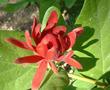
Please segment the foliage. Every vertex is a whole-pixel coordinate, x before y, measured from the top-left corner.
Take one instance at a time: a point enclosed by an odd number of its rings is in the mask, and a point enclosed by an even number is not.
[[[84,32],[81,36],[77,38],[75,45],[73,48],[75,54],[73,57],[77,60],[82,64],[83,68],[82,70],[78,70],[74,68],[70,67],[69,70],[67,70],[61,69],[60,72],[59,76],[57,76],[50,70],[48,70],[44,79],[41,86],[40,90],[109,90],[110,88],[110,60],[109,62],[110,56],[109,42],[110,34],[110,29],[109,31],[110,25],[109,26],[110,20],[110,0],[85,0],[83,4],[81,0],[28,0],[21,0],[16,3],[13,4],[7,3],[9,1],[5,0],[1,0],[0,3],[4,6],[4,10],[8,12],[14,12],[21,9],[26,8],[31,4],[31,5],[36,4],[39,6],[39,12],[40,20],[38,20],[42,23],[41,32],[45,27],[50,14],[53,10],[57,11],[57,12],[59,16],[59,21],[58,25],[66,25],[68,28],[68,32],[70,32],[71,28],[76,28],[74,27],[80,26],[84,27]],[[32,53],[28,51],[18,48],[6,43],[4,39],[8,37],[14,37],[18,39],[24,40],[24,36],[23,32],[14,31],[8,32],[10,31],[0,31],[0,72],[1,70],[0,77],[0,90],[26,90],[30,88],[31,88],[31,84],[33,76],[37,67],[33,64],[24,66],[15,64],[13,63],[15,59],[19,57],[28,55],[32,55]],[[65,9],[67,12],[68,16],[69,14],[69,18],[65,21],[61,15]],[[69,71],[70,70],[74,71],[73,73],[69,73]],[[82,3],[83,7],[81,7],[80,3],[81,5]],[[59,63],[58,65],[62,64],[63,63]],[[72,10],[77,10],[73,12]],[[45,14],[46,10],[48,12]]]

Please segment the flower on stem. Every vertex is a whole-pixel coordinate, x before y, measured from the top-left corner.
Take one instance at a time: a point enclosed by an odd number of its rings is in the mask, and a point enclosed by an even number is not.
[[[22,57],[21,58],[17,58],[15,62],[18,64],[31,63],[38,63],[39,66],[33,79],[32,84],[32,90],[35,90],[40,88],[41,82],[42,81],[47,69],[47,67],[49,64],[54,73],[58,73],[57,67],[55,66],[55,62],[53,61],[61,62],[63,61],[71,66],[75,67],[79,69],[83,68],[82,67],[81,64],[72,58],[73,52],[72,50],[68,51],[68,49],[71,49],[75,43],[76,39],[76,37],[80,35],[83,31],[83,28],[81,27],[77,27],[79,28],[74,29],[66,35],[66,27],[64,26],[56,26],[56,25],[58,21],[58,17],[56,11],[52,11],[47,23],[47,24],[43,32],[40,32],[41,24],[37,24],[37,21],[35,17],[33,23],[32,28],[32,32],[30,36],[30,33],[27,31],[25,31],[25,36],[26,40],[25,42],[17,40],[18,39],[11,38],[7,38],[6,41],[15,45],[21,48],[33,51],[34,53],[34,55]],[[35,44],[35,45],[32,44],[31,37],[34,40]],[[67,53],[66,55],[64,54],[65,52]]]

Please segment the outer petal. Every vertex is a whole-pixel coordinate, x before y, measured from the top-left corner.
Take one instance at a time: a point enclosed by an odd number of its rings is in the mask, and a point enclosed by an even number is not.
[[[32,32],[32,36],[36,44],[38,44],[40,35],[40,32],[41,24],[38,24]]]
[[[51,42],[55,48],[58,48],[58,43],[56,37],[52,34],[46,34],[44,38],[42,39],[41,43],[45,44],[49,44],[47,43]]]
[[[79,35],[82,34],[84,30],[83,27],[80,27],[76,28],[73,30],[76,34],[77,36],[81,36]]]
[[[32,46],[32,43],[29,31],[25,31],[25,36],[28,47],[34,51],[34,46]]]
[[[66,54],[66,57],[72,57],[74,53],[72,50],[70,51]]]
[[[57,57],[58,56],[57,49],[56,50],[53,46],[53,48],[49,49],[47,53],[46,58],[49,60],[55,60]]]
[[[67,36],[69,38],[70,44],[69,48],[73,48],[71,47],[75,44],[76,38],[76,34],[74,30],[70,32],[69,32]]]
[[[35,16],[34,18],[32,28],[32,32],[34,30],[37,24],[37,21]]]
[[[58,34],[58,39],[60,43],[61,49],[60,47],[61,52],[64,52],[66,49],[68,45],[66,44],[69,42],[66,43],[63,36],[59,35]]]
[[[27,49],[30,50],[32,49],[26,44],[28,43],[24,42],[23,42],[13,38],[8,38],[6,39],[5,40],[5,41],[15,45],[21,48]]]
[[[57,11],[52,11],[52,12],[48,20],[48,22],[46,28],[47,29],[49,29],[53,27],[58,21],[58,16],[56,12]]]
[[[58,70],[53,62],[49,62],[49,64],[55,74],[59,73],[58,72]]]
[[[40,56],[45,57],[47,53],[48,49],[46,44],[41,43],[37,45],[39,46],[36,47],[37,52]]]
[[[71,66],[75,67],[79,69],[82,69],[82,67],[80,63],[72,58],[71,58],[73,54],[73,51],[68,52],[64,57],[64,55],[58,58],[58,61],[63,61],[70,65]]]
[[[40,86],[44,76],[46,72],[47,66],[47,62],[46,61],[42,61],[40,64],[39,68],[38,68],[33,80],[32,85],[32,90],[38,90],[38,89]]]
[[[34,63],[38,62],[43,59],[43,57],[36,55],[32,55],[34,56],[27,56],[16,59],[15,63],[19,64],[28,63]]]
[[[76,67],[78,69],[82,69],[82,65],[78,62],[72,58],[65,58],[65,61],[63,62],[65,62],[71,66]]]
[[[66,31],[66,27],[64,26],[57,26],[53,28],[53,34],[57,35],[58,34],[62,32],[64,34]]]
[[[58,60],[59,61],[63,61],[67,58],[68,58],[72,57],[74,52],[72,50],[70,51],[66,54],[59,57]]]

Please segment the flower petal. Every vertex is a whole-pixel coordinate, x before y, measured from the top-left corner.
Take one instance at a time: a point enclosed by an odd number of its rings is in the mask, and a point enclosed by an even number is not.
[[[72,50],[70,51],[64,56],[64,55],[59,57],[57,61],[59,61],[59,62],[63,61],[70,65],[71,66],[75,67],[79,69],[82,69],[82,65],[77,61],[75,59],[71,58],[73,54],[73,51]]]
[[[46,44],[41,43],[40,42],[36,48],[37,52],[40,56],[45,57],[47,53],[48,49]]]
[[[48,60],[55,60],[56,59],[58,54],[57,53],[57,48],[56,50],[53,46],[52,48],[48,50],[46,57]]]
[[[84,30],[83,27],[79,27],[72,30],[77,33],[76,34],[77,36],[81,36],[79,35],[82,34]]]
[[[65,56],[66,57],[72,57],[74,53],[72,50],[68,52]]]
[[[22,48],[26,49],[31,50],[30,47],[29,48],[26,42],[23,42],[13,38],[8,38],[6,39],[5,40],[5,41],[15,45],[21,48]]]
[[[59,73],[58,72],[58,70],[53,62],[49,62],[49,64],[55,74]]]
[[[32,43],[29,31],[26,30],[25,32],[25,36],[28,47],[34,51],[34,45],[33,47]]]
[[[32,85],[32,90],[37,90],[40,86],[44,76],[46,72],[47,66],[47,62],[43,60],[40,64],[40,66],[38,68],[33,80]]]
[[[46,29],[49,29],[53,27],[58,21],[58,16],[56,12],[57,11],[52,11],[47,23]]]
[[[36,55],[32,55],[34,56],[27,56],[19,58],[16,59],[15,63],[19,64],[28,63],[34,63],[38,62],[43,59],[43,57]]]
[[[34,18],[32,28],[32,32],[34,30],[37,24],[37,21],[35,16]]]
[[[53,28],[53,34],[57,35],[57,34],[61,33],[65,33],[66,31],[66,27],[64,26],[57,26]]]
[[[65,41],[64,37],[60,35],[58,35],[58,39],[60,43],[61,48],[60,49],[61,52],[63,53],[66,49],[68,45],[67,44]]]
[[[65,58],[64,62],[65,62],[71,66],[76,67],[78,69],[82,69],[82,66],[79,62],[72,58]]]
[[[39,39],[40,35],[40,32],[41,24],[38,24],[32,32],[32,36],[36,44],[38,44]]]
[[[57,48],[58,48],[58,44],[57,40],[55,36],[51,34],[46,34],[44,38],[42,39],[41,43],[46,44],[48,44],[50,41],[54,47]]]
[[[70,44],[69,48],[73,48],[71,47],[75,44],[76,38],[76,34],[74,30],[70,32],[69,32],[67,36],[69,38]]]

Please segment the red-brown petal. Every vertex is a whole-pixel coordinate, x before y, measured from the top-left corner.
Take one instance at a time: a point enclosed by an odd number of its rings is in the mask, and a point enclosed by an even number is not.
[[[55,24],[54,23],[50,23],[46,26],[45,30],[51,29],[51,28],[55,26]]]
[[[25,31],[25,36],[28,47],[34,51],[34,48],[33,48],[31,39],[29,31]]]
[[[39,66],[35,75],[32,82],[32,90],[38,90],[38,89],[40,86],[44,76],[46,72],[47,66],[47,62],[46,61],[42,61],[40,64],[40,66]]]
[[[40,33],[41,24],[38,24],[32,32],[32,37],[35,38],[37,37],[38,33]]]
[[[38,62],[43,59],[43,57],[36,55],[32,55],[34,56],[27,56],[19,58],[16,59],[15,63],[19,64],[28,63],[34,63]]]
[[[49,62],[49,64],[53,72],[56,74],[58,73],[58,69],[57,68],[53,62]]]
[[[83,32],[84,31],[83,27],[79,27],[72,30],[77,33],[75,34],[78,36],[80,36]]]
[[[48,20],[48,22],[46,28],[47,29],[49,29],[53,27],[58,21],[58,16],[56,11],[52,11]]]
[[[56,60],[59,62],[65,61],[64,60],[65,57],[63,55],[61,56]]]
[[[47,53],[46,58],[49,60],[55,60],[57,57],[57,48],[56,50],[53,46],[53,48],[49,49]]]
[[[74,53],[72,50],[68,52],[65,57],[72,57]]]
[[[58,34],[61,32],[65,33],[66,31],[66,27],[64,26],[57,26],[53,28],[53,34],[57,35]]]
[[[71,58],[73,54],[73,51],[72,50],[70,51],[64,56],[64,55],[59,57],[57,61],[59,61],[59,62],[63,61],[70,65],[71,66],[75,67],[79,69],[82,69],[82,65],[77,61],[75,59]]]
[[[70,32],[69,32],[67,36],[68,36],[70,43],[70,44],[69,48],[73,48],[71,47],[75,44],[76,38],[76,32],[75,34],[74,30]]]
[[[33,21],[32,28],[32,33],[35,28],[37,24],[37,21],[35,16]]]
[[[76,67],[78,69],[82,69],[82,65],[77,61],[72,58],[65,58],[64,62],[65,62],[71,66]]]
[[[26,42],[23,42],[13,38],[9,38],[5,39],[5,41],[10,43],[21,48],[22,48],[26,49],[31,50],[28,46]]]
[[[51,34],[49,34],[45,35],[46,36],[42,39],[41,43],[45,44],[49,44],[47,43],[51,42],[55,48],[58,48],[58,43],[55,36]]]
[[[42,43],[38,44],[37,48],[36,46],[37,53],[43,57],[45,57],[47,53],[48,50],[47,45],[46,45]]]
[[[60,43],[61,47],[60,49],[62,53],[63,52],[66,50],[66,45],[67,45],[64,39],[65,38],[60,35],[58,35],[58,39]]]

